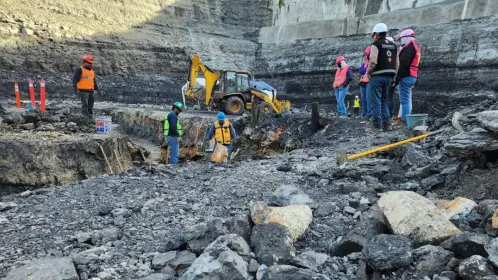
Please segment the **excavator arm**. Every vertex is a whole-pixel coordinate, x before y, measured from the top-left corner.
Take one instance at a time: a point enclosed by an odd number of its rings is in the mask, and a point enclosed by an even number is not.
[[[188,80],[187,87],[185,94],[186,97],[194,101],[199,100],[193,92],[199,72],[200,69],[205,79],[205,105],[208,106],[211,101],[214,88],[218,79],[219,79],[219,74],[216,73],[204,64],[200,59],[199,55],[194,55],[191,61]]]

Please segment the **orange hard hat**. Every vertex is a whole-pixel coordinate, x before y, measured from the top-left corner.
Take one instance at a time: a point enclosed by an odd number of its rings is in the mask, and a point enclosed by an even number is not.
[[[82,56],[82,60],[92,64],[94,61],[94,59],[92,55],[90,54],[85,54]]]

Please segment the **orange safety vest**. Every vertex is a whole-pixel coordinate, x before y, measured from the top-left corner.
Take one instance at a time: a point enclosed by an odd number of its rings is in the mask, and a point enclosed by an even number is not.
[[[418,74],[418,68],[420,63],[421,57],[421,51],[420,47],[416,44],[414,40],[412,40],[404,46],[403,47],[400,52],[411,44],[412,44],[416,52],[415,56],[412,61],[410,65],[410,76],[417,78]]]
[[[231,143],[231,139],[230,122],[226,119],[223,124],[224,125],[220,125],[219,121],[214,122],[215,134],[215,141],[219,144],[225,145],[229,145]]]
[[[89,70],[83,67],[79,67],[83,70],[82,71],[80,79],[77,84],[77,88],[80,90],[94,90],[94,85],[95,73],[93,70]]]
[[[334,83],[333,82],[333,87],[336,88],[342,87],[342,86],[346,80],[348,70],[350,66],[348,65],[342,69],[337,69],[336,71]]]

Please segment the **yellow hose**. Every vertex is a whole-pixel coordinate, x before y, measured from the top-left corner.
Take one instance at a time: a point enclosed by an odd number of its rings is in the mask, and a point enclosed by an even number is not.
[[[353,155],[348,157],[348,160],[352,160],[369,155],[382,151],[399,146],[407,143],[416,141],[428,137],[429,135],[428,133],[415,137],[411,138],[394,143],[380,147],[364,152]]]

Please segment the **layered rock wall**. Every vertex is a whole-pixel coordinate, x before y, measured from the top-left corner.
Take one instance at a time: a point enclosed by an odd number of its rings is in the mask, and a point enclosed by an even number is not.
[[[28,79],[45,79],[47,83],[48,98],[58,97],[73,98],[71,80],[73,69],[80,65],[80,56],[84,53],[92,53],[96,59],[95,68],[99,76],[100,88],[109,94],[109,99],[127,102],[164,102],[181,97],[180,87],[186,82],[189,58],[194,53],[199,53],[206,63],[215,68],[247,68],[254,61],[257,44],[250,38],[257,38],[258,28],[269,24],[271,14],[266,0],[249,1],[233,0],[209,0],[193,1],[189,0],[103,1],[91,0],[83,2],[62,0],[38,1],[21,1],[1,0],[2,8],[0,15],[0,47],[2,51],[0,62],[0,91],[3,98],[9,97],[13,92],[13,80],[19,81],[23,97],[27,98]]]

